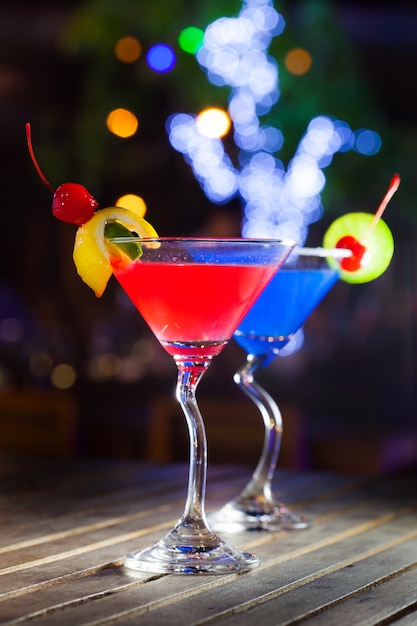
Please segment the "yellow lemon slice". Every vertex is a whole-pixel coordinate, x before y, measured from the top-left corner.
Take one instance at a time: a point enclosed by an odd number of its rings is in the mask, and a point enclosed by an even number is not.
[[[76,233],[73,254],[73,259],[78,273],[82,279],[95,293],[97,297],[102,296],[112,272],[110,261],[110,251],[117,254],[117,246],[106,243],[104,235],[106,224],[111,221],[118,221],[131,231],[143,238],[150,237],[158,237],[157,233],[151,225],[138,214],[126,209],[115,207],[109,207],[98,211],[85,224],[78,228]]]

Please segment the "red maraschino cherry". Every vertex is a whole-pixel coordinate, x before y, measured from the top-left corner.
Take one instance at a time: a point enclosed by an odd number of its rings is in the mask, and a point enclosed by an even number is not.
[[[85,187],[77,183],[68,182],[60,185],[54,193],[52,204],[52,212],[55,217],[63,221],[76,224],[80,226],[87,222],[93,215],[98,203]]]
[[[52,210],[53,215],[59,220],[81,226],[91,219],[98,204],[94,198],[85,187],[77,183],[68,182],[61,185],[55,190],[45,177],[39,166],[33,151],[31,136],[31,128],[29,122],[26,125],[26,134],[28,147],[31,159],[40,177],[44,183],[53,193]]]
[[[361,244],[354,236],[350,235],[345,235],[337,242],[335,247],[343,249],[351,250],[352,254],[350,257],[347,257],[340,260],[340,265],[343,270],[353,272],[358,270],[361,266],[363,257],[366,251],[366,247]]]

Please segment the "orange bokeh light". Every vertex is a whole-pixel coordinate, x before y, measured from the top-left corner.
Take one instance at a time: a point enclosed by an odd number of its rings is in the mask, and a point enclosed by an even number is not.
[[[117,41],[114,49],[115,55],[119,61],[126,63],[132,63],[138,60],[142,52],[142,46],[139,40],[132,36],[124,36]]]
[[[133,136],[137,131],[139,124],[137,117],[131,112],[121,107],[110,112],[106,121],[107,126],[110,132],[122,138],[127,138]]]
[[[310,53],[306,50],[302,48],[294,48],[287,53],[284,59],[284,63],[287,70],[291,73],[297,75],[302,75],[306,73],[311,69],[312,63],[312,58]]]
[[[130,210],[144,218],[147,208],[145,201],[142,197],[134,194],[126,194],[123,196],[119,197],[116,202],[116,206],[124,208]]]

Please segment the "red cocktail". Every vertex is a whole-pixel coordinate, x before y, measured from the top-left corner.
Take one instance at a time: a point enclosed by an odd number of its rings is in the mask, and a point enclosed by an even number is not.
[[[220,538],[209,526],[204,509],[206,477],[207,447],[204,424],[195,399],[196,388],[212,359],[227,343],[243,317],[293,249],[295,242],[271,240],[174,239],[170,238],[146,239],[134,238],[130,241],[140,244],[141,252],[139,259],[130,261],[116,256],[112,259],[113,273],[147,322],[161,344],[174,359],[178,369],[176,396],[184,412],[190,436],[190,465],[187,500],[182,517],[167,535],[148,549],[128,555],[125,559],[125,566],[138,570],[172,573],[221,573],[245,571],[259,565],[257,556],[235,549]],[[110,242],[125,245],[128,240],[123,238]]]

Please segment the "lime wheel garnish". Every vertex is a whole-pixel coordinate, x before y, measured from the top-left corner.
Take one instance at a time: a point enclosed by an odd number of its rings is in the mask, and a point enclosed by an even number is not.
[[[334,221],[325,233],[323,243],[324,248],[336,248],[349,250],[351,254],[345,258],[337,260],[329,257],[329,264],[334,267],[339,267],[341,280],[351,283],[364,283],[374,280],[384,273],[390,264],[394,253],[394,240],[390,229],[381,217],[388,203],[400,184],[400,178],[397,173],[391,181],[389,188],[375,214],[358,212],[345,214]]]

